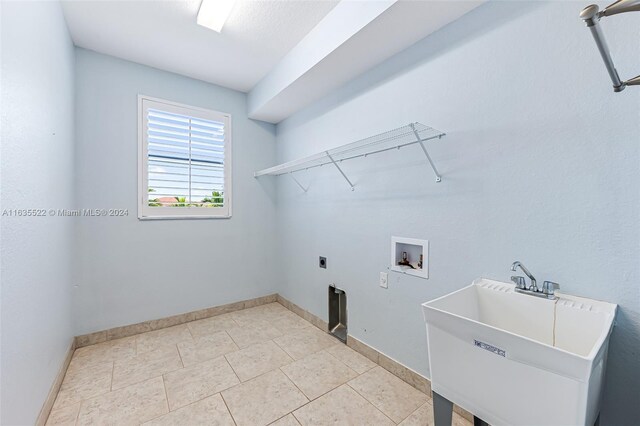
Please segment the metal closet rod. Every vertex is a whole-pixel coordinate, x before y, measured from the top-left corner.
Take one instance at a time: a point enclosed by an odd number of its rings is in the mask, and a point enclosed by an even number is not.
[[[598,6],[593,4],[583,9],[580,14],[580,18],[584,20],[587,26],[590,30],[602,57],[613,84],[614,92],[620,92],[627,86],[640,85],[640,75],[626,81],[621,80],[615,67],[608,47],[606,41],[599,25],[600,18],[627,12],[640,11],[640,0],[618,0],[605,8],[604,10],[600,11]]]
[[[599,7],[595,4],[588,6],[581,11],[580,16],[585,22],[593,36],[599,51],[604,61],[608,72],[613,83],[614,91],[619,92],[623,90],[627,86],[640,85],[640,75],[629,80],[625,81],[621,80],[615,67],[608,47],[606,41],[599,25],[599,21],[602,17],[609,16],[632,11],[640,11],[640,0],[619,0],[606,7],[603,11],[599,11]]]

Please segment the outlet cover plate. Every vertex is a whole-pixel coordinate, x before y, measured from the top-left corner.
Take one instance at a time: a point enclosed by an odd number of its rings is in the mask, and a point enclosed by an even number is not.
[[[319,259],[319,267],[325,269],[327,268],[327,261],[326,257],[320,256]]]
[[[380,287],[384,288],[388,288],[388,273],[386,272],[380,272],[379,283]]]

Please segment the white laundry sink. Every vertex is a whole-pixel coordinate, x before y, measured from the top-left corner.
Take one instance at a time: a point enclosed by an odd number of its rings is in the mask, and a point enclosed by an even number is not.
[[[424,317],[426,322],[432,387],[433,391],[464,408],[491,425],[593,425],[599,413],[603,385],[609,338],[613,326],[617,305],[589,299],[557,293],[558,300],[549,300],[515,292],[513,284],[483,279],[478,279],[465,288],[423,304]]]

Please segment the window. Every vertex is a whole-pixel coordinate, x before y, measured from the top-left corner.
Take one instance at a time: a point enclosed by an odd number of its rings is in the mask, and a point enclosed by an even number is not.
[[[231,118],[229,114],[198,108],[139,95],[139,219],[166,218],[227,218],[231,216]]]

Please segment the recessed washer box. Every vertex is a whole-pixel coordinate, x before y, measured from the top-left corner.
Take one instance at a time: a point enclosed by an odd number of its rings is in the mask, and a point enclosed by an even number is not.
[[[397,237],[393,236],[391,243],[391,265],[390,270],[396,272],[402,273],[428,279],[428,240],[424,240],[412,238]]]

